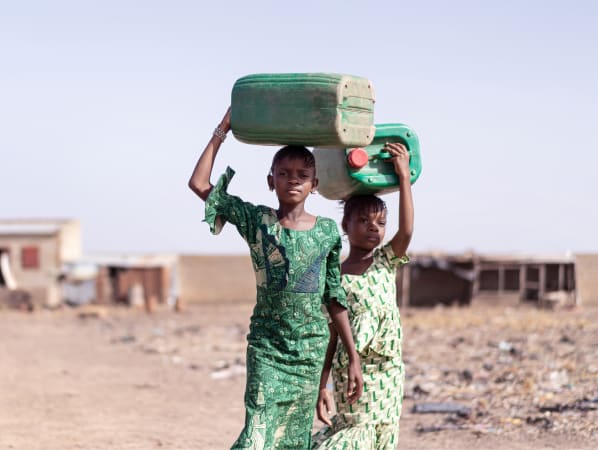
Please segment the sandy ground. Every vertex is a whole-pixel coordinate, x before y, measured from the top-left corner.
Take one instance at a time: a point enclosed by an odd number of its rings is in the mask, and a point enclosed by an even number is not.
[[[232,444],[243,424],[244,357],[245,337],[252,305],[244,303],[192,307],[181,313],[160,309],[153,314],[123,308],[38,311],[31,314],[0,310],[0,449],[226,449]],[[598,449],[598,412],[594,407],[598,392],[598,310],[539,311],[531,308],[499,309],[475,308],[402,311],[408,375],[399,449]],[[472,413],[465,418],[447,414],[417,414],[411,411],[414,403],[452,401],[471,408]],[[553,406],[553,411],[541,412],[539,406]]]

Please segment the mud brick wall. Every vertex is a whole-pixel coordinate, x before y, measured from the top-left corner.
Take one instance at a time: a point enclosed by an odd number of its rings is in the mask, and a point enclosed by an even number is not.
[[[179,297],[183,304],[193,304],[210,302],[241,301],[254,300],[256,295],[255,282],[255,276],[249,256],[225,255],[181,255],[178,263]]]
[[[575,254],[575,261],[576,285],[578,299],[578,304],[585,306],[598,306],[598,254]]]

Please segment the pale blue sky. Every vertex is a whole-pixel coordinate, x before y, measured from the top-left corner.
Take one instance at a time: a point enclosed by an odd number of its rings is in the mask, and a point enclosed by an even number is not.
[[[337,72],[365,76],[373,82],[377,97],[375,121],[408,123],[420,136],[424,172],[414,186],[416,221],[412,251],[551,252],[598,251],[598,185],[594,171],[598,163],[598,1],[298,1],[56,1],[0,2],[0,217],[73,217],[82,222],[85,251],[245,253],[245,244],[230,226],[218,237],[211,236],[203,220],[203,203],[185,186],[193,166],[228,104],[233,81],[246,74],[265,72]],[[214,171],[219,174],[229,164],[238,171],[229,190],[252,202],[275,205],[275,197],[266,189],[265,176],[275,148],[245,145],[229,137],[220,153]],[[308,211],[341,220],[338,205],[314,195],[307,203]],[[397,195],[388,194],[391,224],[396,222]]]

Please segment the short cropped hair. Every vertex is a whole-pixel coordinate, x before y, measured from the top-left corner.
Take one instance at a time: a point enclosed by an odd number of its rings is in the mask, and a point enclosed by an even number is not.
[[[307,168],[311,168],[316,166],[315,159],[311,151],[309,151],[306,147],[298,145],[287,145],[276,152],[273,158],[271,167],[270,171],[272,172],[277,164],[282,160],[287,158],[290,159],[295,159],[302,160]]]
[[[385,202],[374,194],[365,194],[363,195],[353,195],[343,202],[343,222],[347,221],[355,213],[376,213],[385,212],[387,209]]]

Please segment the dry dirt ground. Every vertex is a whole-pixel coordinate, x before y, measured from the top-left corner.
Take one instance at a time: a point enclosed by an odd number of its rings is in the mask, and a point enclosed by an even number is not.
[[[30,314],[0,310],[0,449],[227,449],[243,426],[244,353],[251,303],[231,303],[193,307],[179,313],[160,308],[152,314],[125,308],[40,310]],[[511,309],[471,307],[403,311],[407,376],[399,449],[598,449],[598,309],[543,311],[528,307]],[[452,402],[466,408],[461,414],[418,414],[412,408],[429,402]]]

